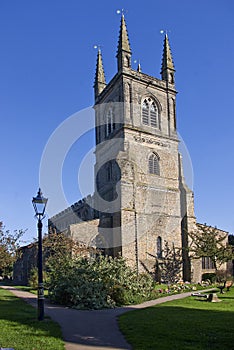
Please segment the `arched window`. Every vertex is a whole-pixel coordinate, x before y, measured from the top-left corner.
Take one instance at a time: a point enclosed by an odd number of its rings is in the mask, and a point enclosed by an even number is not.
[[[108,136],[112,133],[114,129],[113,114],[113,110],[110,108],[108,111],[108,112],[106,116],[106,136]]]
[[[172,99],[173,114],[174,123],[174,127],[175,131],[177,127],[176,124],[176,108],[175,101],[176,100]]]
[[[144,125],[148,125],[149,123],[149,106],[147,102],[147,100],[144,100],[142,104],[142,122]]]
[[[157,238],[157,256],[158,258],[162,258],[162,239],[159,235]]]
[[[158,127],[157,109],[155,104],[153,101],[152,104],[150,106],[150,122],[151,126],[156,128],[157,127]]]
[[[149,160],[149,164],[148,162],[149,168],[149,173],[152,174],[156,175],[160,175],[159,159],[158,155],[157,155],[154,153],[150,155]]]
[[[148,125],[152,127],[157,128],[159,127],[159,118],[158,109],[156,104],[150,97],[145,99],[144,99],[142,103],[142,122],[144,125]]]

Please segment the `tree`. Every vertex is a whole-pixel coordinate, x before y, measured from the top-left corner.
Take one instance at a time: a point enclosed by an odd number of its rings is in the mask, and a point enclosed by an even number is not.
[[[181,278],[182,266],[182,260],[181,251],[179,248],[175,248],[174,243],[170,249],[169,243],[166,240],[165,243],[165,248],[163,249],[163,253],[162,257],[158,262],[160,276],[163,282],[169,284],[177,283],[180,279]]]
[[[69,236],[62,233],[56,234],[58,233],[51,233],[43,237],[43,253],[46,264],[48,267],[53,260],[53,264],[60,264],[60,262],[67,259],[70,260],[72,256],[74,259],[75,257],[95,255],[98,252],[96,248],[88,247],[82,243],[74,240]]]
[[[233,259],[233,251],[232,247],[228,242],[228,234],[222,231],[221,231],[214,227],[198,224],[197,230],[189,233],[188,234],[190,238],[191,242],[189,249],[189,254],[192,259],[199,259],[203,257],[209,257],[211,260],[216,271],[217,272],[220,267],[223,263],[227,262]]]
[[[12,273],[13,269],[13,265],[16,260],[18,255],[18,248],[20,247],[19,243],[19,239],[21,238],[25,231],[21,230],[15,230],[12,234],[9,230],[5,230],[4,226],[2,222],[0,222],[0,275],[9,275]]]
[[[176,248],[173,243],[171,247],[166,239],[164,242],[164,248],[159,256],[148,253],[151,257],[155,258],[154,273],[142,262],[141,263],[144,268],[150,276],[151,275],[157,282],[161,283],[161,282],[169,284],[177,283],[181,278],[183,262],[182,256],[180,248]]]

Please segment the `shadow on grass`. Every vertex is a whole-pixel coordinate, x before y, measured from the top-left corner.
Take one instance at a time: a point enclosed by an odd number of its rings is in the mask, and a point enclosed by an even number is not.
[[[217,296],[221,299],[234,300],[234,297],[232,296],[226,296],[222,294],[220,294]]]
[[[127,349],[125,341],[121,336],[116,323],[116,316],[122,312],[121,308],[97,310],[78,310],[69,308],[65,308],[59,305],[53,305],[48,303],[49,308],[46,309],[46,313],[53,319],[58,321],[63,329],[69,329],[69,331],[65,331],[63,339],[71,344],[76,344],[78,348],[83,345],[92,347],[94,350],[100,347],[104,347],[116,349]],[[9,326],[12,328],[19,325],[19,323],[30,327],[27,331],[29,335],[35,335],[35,331],[41,331],[47,330],[49,320],[48,322],[42,322],[36,321],[36,310],[23,302],[13,295],[9,295],[4,302],[0,302],[0,310],[2,309],[1,304],[6,311],[10,307],[13,309],[17,309],[17,314],[21,314],[25,312],[25,308],[29,309],[29,315],[23,315],[19,320],[15,317],[0,311],[0,316],[5,320],[14,322]],[[17,346],[17,350],[36,350],[59,350],[63,348],[53,347],[48,348],[46,347],[40,347],[35,346],[30,348],[29,347],[21,348]],[[54,332],[48,332],[48,337],[52,335],[55,336]],[[0,330],[1,328],[1,319],[0,321]],[[58,339],[60,338],[58,334]]]
[[[234,332],[234,311],[225,310],[212,310],[213,304],[215,309],[217,304],[209,303],[209,309],[206,309],[206,302],[197,304],[200,306],[196,309],[191,307],[177,306],[161,305],[141,310],[138,310],[119,316],[119,324],[122,331],[131,345],[133,345],[134,350],[141,349],[155,349],[166,350],[170,349],[177,350],[205,350],[229,350],[233,348]]]
[[[11,345],[13,347],[25,337],[28,339],[28,344],[30,344],[30,337],[38,338],[37,337],[43,338],[48,337],[61,340],[62,337],[60,327],[55,323],[48,318],[45,318],[45,321],[37,321],[37,310],[33,307],[17,297],[13,295],[8,291],[0,288],[0,324],[7,325],[12,333]],[[1,333],[1,344],[8,341],[8,335],[6,331]],[[43,347],[38,347],[38,349],[43,349]],[[40,343],[43,341],[40,339]]]

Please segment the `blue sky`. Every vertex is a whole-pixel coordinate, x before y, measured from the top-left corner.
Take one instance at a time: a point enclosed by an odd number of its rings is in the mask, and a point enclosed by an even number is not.
[[[176,71],[178,129],[189,150],[192,161],[194,174],[195,213],[199,222],[214,225],[234,233],[234,186],[233,181],[234,163],[232,153],[234,146],[233,132],[234,128],[233,102],[234,98],[234,20],[234,4],[232,0],[205,0],[132,1],[101,1],[53,0],[29,1],[2,0],[0,4],[0,109],[1,131],[0,143],[1,161],[0,202],[0,218],[9,229],[29,228],[24,240],[30,240],[36,236],[36,225],[31,200],[37,191],[41,156],[48,139],[56,128],[67,118],[76,112],[93,105],[93,86],[96,58],[95,44],[101,44],[107,82],[116,72],[116,52],[120,20],[120,16],[115,13],[118,8],[125,8],[127,12],[125,16],[134,60],[140,60],[143,72],[160,78],[163,37],[160,33],[161,28],[168,30]],[[86,151],[92,146],[93,139],[90,133],[84,137],[65,162],[64,173],[64,187],[71,203],[79,199],[80,195],[77,186],[77,174],[79,163]]]

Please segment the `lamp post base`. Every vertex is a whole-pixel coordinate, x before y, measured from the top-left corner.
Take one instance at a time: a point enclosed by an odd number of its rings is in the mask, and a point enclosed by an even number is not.
[[[41,321],[44,319],[44,288],[43,283],[39,283],[38,286],[38,320]]]

